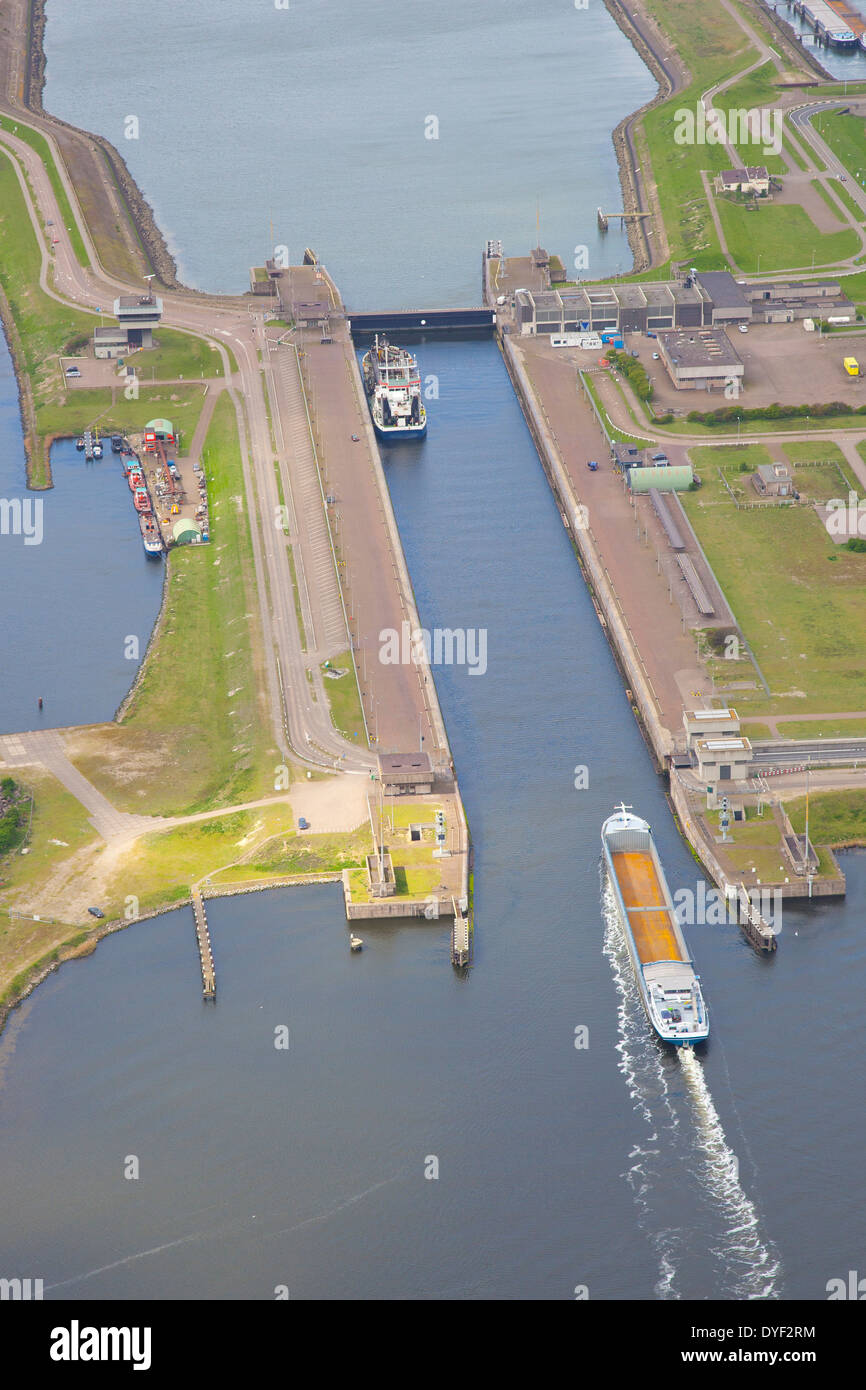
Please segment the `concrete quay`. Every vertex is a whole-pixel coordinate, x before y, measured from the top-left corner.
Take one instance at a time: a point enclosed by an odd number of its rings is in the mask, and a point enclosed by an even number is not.
[[[470,838],[432,671],[423,653],[408,663],[382,661],[382,631],[416,631],[421,625],[353,343],[337,287],[309,252],[312,263],[282,271],[277,282],[283,317],[297,325],[293,330],[264,325],[265,372],[273,411],[275,442],[299,584],[299,599],[307,641],[304,660],[311,679],[322,686],[321,663],[350,651],[355,668],[370,745],[374,755],[424,753],[430,758],[433,793],[454,832],[453,853],[440,861],[441,883],[419,901],[405,896],[377,902],[355,902],[344,874],[348,919],[450,915],[455,901],[469,911]]]
[[[598,616],[623,675],[629,699],[658,771],[669,781],[671,803],[683,833],[710,877],[740,908],[739,923],[751,945],[763,952],[776,950],[776,934],[749,897],[756,883],[785,897],[814,897],[845,894],[845,878],[839,871],[820,879],[800,879],[793,868],[774,883],[743,871],[716,841],[699,798],[676,768],[684,749],[683,710],[715,705],[712,679],[698,657],[691,629],[705,626],[736,627],[721,591],[712,586],[716,615],[708,624],[674,567],[674,559],[648,496],[631,496],[624,479],[610,464],[610,449],[591,400],[579,387],[578,366],[586,366],[587,353],[551,347],[548,338],[517,336],[508,306],[498,306],[498,341],[538,452],[586,580]],[[484,293],[489,303],[517,284],[530,285],[538,271],[529,257],[496,265],[484,258]],[[586,467],[591,459],[601,465],[593,471]],[[707,582],[716,586],[711,570]]]

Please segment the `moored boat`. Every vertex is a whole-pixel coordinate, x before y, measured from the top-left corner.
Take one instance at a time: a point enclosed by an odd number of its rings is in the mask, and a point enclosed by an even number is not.
[[[133,500],[135,508],[139,512],[151,512],[151,504],[149,495],[147,491],[143,486],[135,490],[133,494]]]
[[[635,978],[649,1020],[661,1040],[687,1047],[708,1038],[709,1020],[700,985],[686,946],[649,824],[622,803],[603,824],[601,834],[604,857]]]
[[[140,513],[138,518],[145,552],[150,556],[162,555],[163,545],[159,529],[151,513]]]
[[[84,451],[85,445],[85,441],[83,436],[77,438],[76,443],[76,448],[79,452]]]

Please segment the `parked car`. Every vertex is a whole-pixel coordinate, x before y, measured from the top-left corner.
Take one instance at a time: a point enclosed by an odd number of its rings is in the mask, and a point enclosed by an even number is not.
[[[351,436],[352,441],[355,442],[359,442],[359,437],[358,435],[353,433]]]
[[[655,360],[659,360],[659,353],[657,352],[653,352],[652,355],[652,359]]]
[[[308,830],[310,827],[309,822],[303,817],[298,818],[298,830]]]
[[[587,467],[592,471],[597,471],[598,467],[598,462],[594,460],[587,460]]]
[[[747,325],[741,323],[738,326],[738,331],[743,334],[745,334],[749,331]]]
[[[90,915],[99,919],[103,919],[105,915],[103,911],[97,907],[92,906],[87,909]]]
[[[69,378],[76,378],[81,376],[80,368],[73,366],[65,368],[65,375]]]

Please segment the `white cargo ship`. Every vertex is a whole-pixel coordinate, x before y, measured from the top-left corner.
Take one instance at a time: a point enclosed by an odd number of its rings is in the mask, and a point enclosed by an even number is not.
[[[603,824],[601,834],[604,857],[638,988],[651,1025],[663,1041],[687,1047],[708,1038],[709,1020],[698,977],[695,973],[648,823],[632,813],[631,808],[621,804]]]

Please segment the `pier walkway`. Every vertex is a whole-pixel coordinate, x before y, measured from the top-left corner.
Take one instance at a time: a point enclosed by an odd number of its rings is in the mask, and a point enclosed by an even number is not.
[[[198,888],[193,886],[191,893],[196,935],[200,958],[203,988],[204,999],[215,999],[216,991],[215,967],[203,899]]]

